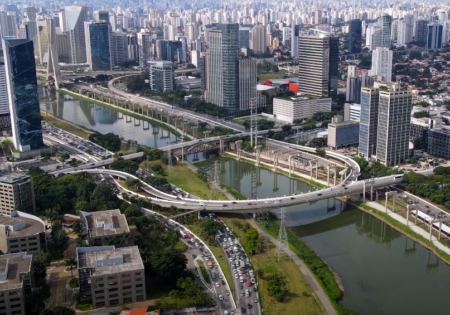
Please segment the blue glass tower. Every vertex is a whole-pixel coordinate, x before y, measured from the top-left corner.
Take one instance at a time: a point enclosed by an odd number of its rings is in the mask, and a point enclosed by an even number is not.
[[[23,151],[38,149],[43,146],[43,139],[41,125],[40,107],[39,102],[33,42],[25,39],[9,38],[4,38],[2,42],[5,64],[5,73],[9,106],[11,117],[11,124],[14,144],[16,149]]]
[[[92,71],[105,71],[112,70],[113,64],[113,59],[111,47],[112,45],[112,38],[111,27],[109,22],[101,21],[95,21],[93,22],[85,22],[86,52],[87,50],[87,61],[90,66]]]

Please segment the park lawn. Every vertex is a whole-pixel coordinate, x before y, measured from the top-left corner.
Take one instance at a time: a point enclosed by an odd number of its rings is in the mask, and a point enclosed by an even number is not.
[[[178,240],[178,241],[175,245],[175,250],[183,251],[183,252],[187,250],[188,249],[185,243],[180,240]]]
[[[43,114],[41,116],[43,121],[44,121],[50,125],[60,128],[66,131],[76,135],[85,139],[89,139],[89,135],[90,133],[80,128],[77,128],[69,123],[66,122],[62,120]]]
[[[317,300],[309,284],[294,262],[284,255],[281,257],[280,262],[276,262],[275,253],[276,248],[271,242],[267,242],[268,250],[263,253],[249,256],[255,272],[259,286],[258,290],[264,314],[269,315],[281,315],[300,314],[317,315],[326,314],[322,306]],[[285,302],[278,302],[267,293],[267,275],[277,273],[283,275],[287,283],[289,294]],[[238,238],[242,241],[244,234],[241,228],[247,222],[242,218],[225,218],[221,217],[222,219]],[[258,270],[262,270],[262,277],[258,276]]]
[[[211,284],[211,280],[204,264],[203,261],[199,260],[197,260],[197,262],[201,271],[203,278],[208,284]]]
[[[151,167],[155,165],[160,165],[164,168],[165,175],[164,177],[172,184],[178,187],[192,195],[196,196],[202,199],[210,199],[210,190],[207,184],[196,176],[192,170],[186,165],[182,165],[180,161],[178,165],[173,166],[172,170],[168,172],[167,166],[160,161],[149,161],[148,164],[149,170],[151,173]],[[217,192],[217,196],[213,199],[225,200],[229,200],[226,196],[219,192]],[[140,166],[142,169],[146,169],[146,161],[143,161]]]

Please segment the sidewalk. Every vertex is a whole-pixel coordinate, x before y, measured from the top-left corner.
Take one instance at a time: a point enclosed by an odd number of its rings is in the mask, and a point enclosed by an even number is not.
[[[414,221],[409,220],[408,227],[414,232],[424,237],[425,239],[430,240],[430,233],[426,231],[420,227],[414,224]],[[434,246],[446,253],[450,255],[450,249],[441,243],[439,241],[433,234],[431,240]],[[388,210],[387,215],[388,215],[397,221],[405,225],[406,227],[407,219],[393,212]],[[385,207],[380,204],[376,202],[366,202],[367,205],[376,210],[385,213]]]
[[[314,276],[311,272],[291,249],[280,246],[287,255],[292,258],[293,262],[297,265],[299,269],[304,276],[311,287],[320,300],[327,313],[330,315],[337,315],[336,311],[320,285],[317,281]],[[279,242],[260,228],[248,215],[245,215],[250,225],[256,229],[258,233],[277,246]]]

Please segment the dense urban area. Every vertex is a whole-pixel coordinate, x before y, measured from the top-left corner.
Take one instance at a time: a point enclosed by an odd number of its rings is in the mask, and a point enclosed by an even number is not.
[[[450,5],[445,2],[347,2],[294,1],[150,2],[141,0],[104,2],[80,1],[0,2],[0,315],[71,315],[80,314],[135,315],[185,314],[256,315],[446,314],[447,306],[450,243]]]

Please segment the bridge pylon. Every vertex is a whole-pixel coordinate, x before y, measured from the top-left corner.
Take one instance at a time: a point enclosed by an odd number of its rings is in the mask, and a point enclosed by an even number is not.
[[[256,166],[259,166],[260,162],[261,150],[262,146],[261,145],[257,145],[255,148],[256,160]]]
[[[242,140],[239,140],[235,142],[236,147],[237,159],[240,160],[241,156],[241,148]]]

